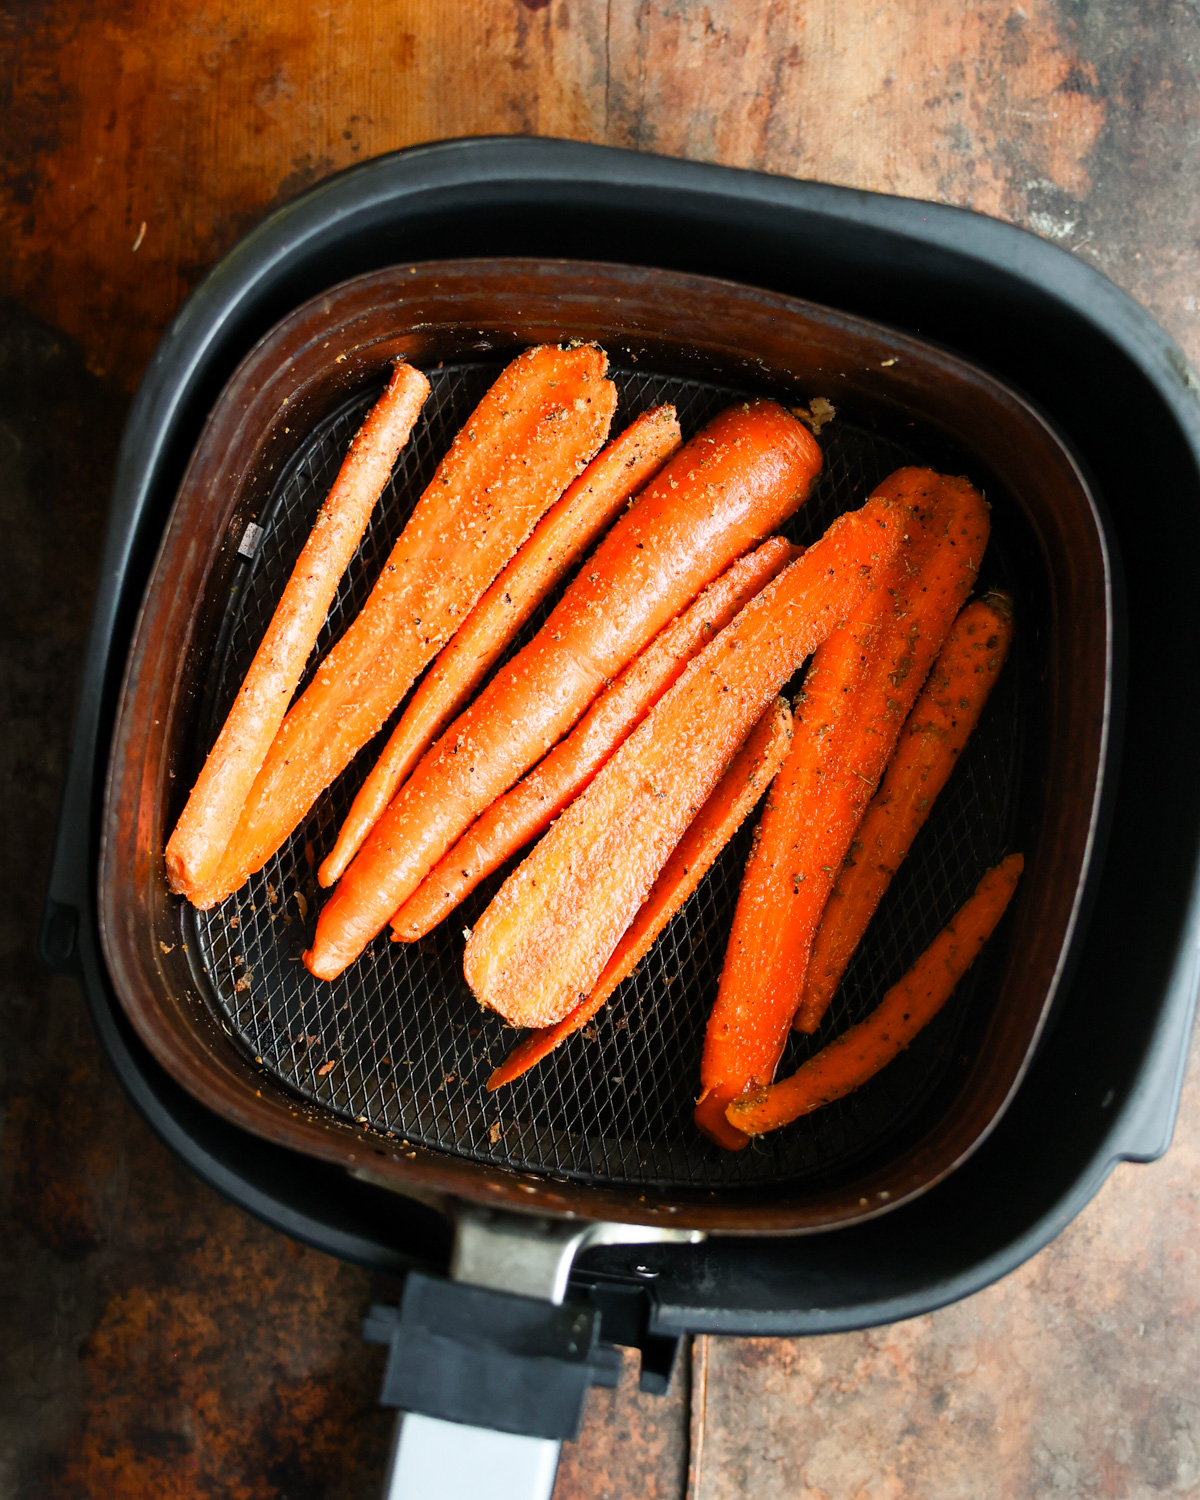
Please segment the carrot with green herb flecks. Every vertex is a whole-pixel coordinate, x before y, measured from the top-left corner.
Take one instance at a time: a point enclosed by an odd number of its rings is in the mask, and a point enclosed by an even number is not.
[[[900,743],[851,846],[826,905],[815,936],[798,1017],[798,1029],[815,1032],[883,896],[946,783],[979,718],[1006,657],[1013,633],[1011,599],[994,591],[961,611],[903,730]]]
[[[693,893],[778,771],[790,740],[792,715],[785,701],[777,698],[758,722],[731,765],[672,852],[633,921],[618,944],[591,993],[555,1025],[527,1033],[489,1079],[487,1088],[493,1091],[527,1072],[598,1013],[621,983],[632,974],[663,931]]]
[[[692,659],[731,620],[745,603],[795,558],[799,551],[781,538],[772,538],[752,553],[734,563],[698,597],[686,611],[666,626],[612,685],[601,694],[573,730],[530,773],[493,803],[434,868],[391,921],[395,936],[402,941],[415,941],[431,930],[488,875],[543,831],[585,786]]]
[[[866,1083],[892,1061],[939,1012],[996,927],[1012,897],[1025,862],[1020,854],[1013,854],[985,874],[975,892],[898,984],[888,991],[874,1012],[814,1055],[790,1077],[742,1095],[727,1107],[728,1122],[735,1131],[748,1137],[772,1131],[839,1098]]]
[[[767,802],[740,891],[716,1000],[707,1025],[701,1067],[701,1094],[694,1114],[698,1127],[727,1150],[745,1146],[726,1121],[725,1106],[749,1086],[771,1082],[801,997],[813,937],[833,881],[894,748],[904,721],[958,611],[973,584],[989,533],[987,504],[968,481],[908,467],[893,474],[875,491],[903,507],[912,520],[909,538],[883,588],[864,603],[845,633],[834,637],[816,654],[799,709],[792,748]]]
[[[431,387],[423,374],[408,363],[397,363],[385,389],[358,430],[290,576],[233,705],[195,783],[166,848],[167,877],[174,892],[190,896],[212,878],[227,847],[247,797],[304,672],[341,578],[362,536],[401,449],[407,441]]]
[[[540,522],[525,544],[472,610],[418,686],[379,759],[356,796],[333,849],[318,870],[319,883],[328,887],[335,883],[422,754],[463,707],[517,632],[557,583],[680,446],[681,438],[674,407],[665,405],[644,413],[594,459]]]
[[[608,357],[593,344],[570,347],[542,346],[528,350],[505,368],[452,444],[414,510],[362,610],[318,668],[313,681],[288,712],[256,778],[216,875],[192,896],[197,905],[210,906],[238,888],[282,844],[321,793],[371,739],[536,524],[603,444],[615,409],[616,389],[604,376]]]
[[[724,411],[678,452],[606,536],[573,581],[537,636],[502,669],[424,757],[348,868],[319,917],[314,943],[305,961],[316,976],[331,979],[355,959],[470,824],[569,730],[597,694],[674,615],[733,560],[780,525],[804,501],[821,462],[820,451],[803,425],[774,402],[755,401]]]
[[[838,519],[819,541],[752,600],[688,668],[581,795],[568,808],[512,875],[474,926],[465,951],[464,972],[475,997],[514,1024],[543,1026],[555,1023],[588,994],[686,828],[722,776],[750,728],[800,663],[860,601],[897,552],[908,516],[903,506],[876,498],[859,510]]]

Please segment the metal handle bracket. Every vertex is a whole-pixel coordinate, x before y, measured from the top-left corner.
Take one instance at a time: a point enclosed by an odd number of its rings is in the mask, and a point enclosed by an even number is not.
[[[698,1232],[600,1222],[550,1219],[459,1206],[450,1281],[415,1271],[408,1276],[399,1308],[374,1306],[364,1326],[364,1337],[389,1348],[380,1401],[402,1411],[386,1494],[389,1500],[413,1500],[430,1492],[429,1476],[439,1473],[438,1500],[453,1500],[490,1491],[499,1465],[529,1498],[550,1496],[561,1441],[576,1436],[590,1386],[615,1386],[621,1365],[619,1350],[600,1341],[601,1313],[597,1308],[564,1303],[575,1254],[589,1246],[618,1243],[697,1242]],[[457,1463],[462,1478],[447,1490],[448,1474]]]

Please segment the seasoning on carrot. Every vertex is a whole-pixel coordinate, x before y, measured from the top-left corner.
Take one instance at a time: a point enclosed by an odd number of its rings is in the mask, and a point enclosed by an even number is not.
[[[333,886],[422,754],[464,706],[502,652],[557,583],[680,446],[681,438],[674,407],[667,405],[644,413],[594,459],[540,522],[528,540],[472,610],[418,686],[379,759],[356,796],[333,849],[318,870],[319,884]]]
[[[612,954],[591,993],[555,1025],[528,1033],[489,1078],[487,1088],[492,1091],[514,1080],[541,1061],[566,1038],[586,1025],[599,1011],[622,982],[632,974],[657,939],[695,890],[778,771],[790,740],[792,715],[785,701],[777,698],[768,708],[667,860],[648,896]]]
[[[553,1025],[590,991],[689,823],[713,790],[751,726],[800,663],[858,603],[896,554],[908,517],[904,506],[874,498],[858,511],[841,517],[805,554],[755,597],[696,659],[510,877],[474,927],[465,949],[464,972],[475,997],[512,1023],[533,1026]]]
[[[320,915],[308,965],[316,976],[330,980],[355,959],[475,818],[546,753],[572,727],[596,695],[664,625],[728,564],[781,524],[806,497],[821,462],[820,451],[804,426],[774,402],[755,401],[726,410],[678,452],[604,538],[532,642],[501,670],[423,758],[360,850]]]
[[[397,939],[413,942],[428,933],[490,873],[544,830],[588,782],[694,657],[760,589],[792,561],[799,551],[778,536],[730,566],[684,613],[667,625],[592,706],[572,731],[529,774],[493,803],[425,879],[391,921]]]
[[[1008,595],[995,591],[968,605],[961,611],[903,730],[898,749],[856,835],[827,902],[815,936],[796,1026],[807,1033],[815,1032],[883,896],[946,783],[979,718],[1006,657],[1013,634],[1012,605]]]
[[[888,991],[874,1012],[806,1061],[795,1074],[773,1085],[752,1090],[732,1102],[727,1109],[728,1122],[740,1135],[753,1136],[772,1131],[841,1097],[864,1084],[903,1051],[941,1009],[998,924],[1013,895],[1024,864],[1021,854],[1012,854],[986,873],[972,896],[897,985]]]
[[[408,363],[397,363],[385,389],[355,435],[333,485],[320,510],[226,720],[206,760],[166,848],[166,871],[172,891],[188,896],[214,875],[254,780],[260,770],[309,659],[340,580],[362,536],[401,449],[407,441],[431,387],[423,374]]]
[[[285,717],[255,781],[216,875],[192,897],[196,904],[208,907],[238,888],[286,839],[320,794],[368,742],[540,519],[603,444],[615,409],[616,389],[605,377],[607,356],[594,345],[542,346],[525,351],[502,372],[455,440],[416,506],[363,609],[319,667],[314,679]]]
[[[987,505],[969,482],[911,468],[897,471],[877,489],[913,517],[909,539],[886,585],[863,604],[846,632],[834,636],[814,657],[787,762],[772,788],[742,884],[716,1000],[707,1025],[695,1119],[699,1128],[728,1150],[744,1147],[725,1119],[725,1106],[749,1086],[771,1082],[801,998],[813,937],[833,881],[894,748],[905,719],[959,608],[973,585],[988,537]]]

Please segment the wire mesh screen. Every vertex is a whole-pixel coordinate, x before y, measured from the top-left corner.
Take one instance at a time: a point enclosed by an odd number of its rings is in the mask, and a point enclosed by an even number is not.
[[[877,1149],[922,1106],[944,1077],[971,1006],[986,1002],[974,970],[939,1017],[895,1063],[850,1096],[733,1155],[708,1144],[691,1122],[705,1022],[714,998],[737,893],[757,815],[753,814],[641,965],[593,1022],[515,1084],[489,1095],[485,1080],[518,1036],[474,1001],[462,977],[463,928],[473,925],[512,866],[499,870],[425,940],[406,946],[382,936],[332,985],[315,980],[302,965],[322,896],[315,874],[395,718],[319,801],[289,841],[242,890],[209,913],[189,913],[212,1001],[242,1046],[284,1085],[302,1097],[391,1137],[491,1163],[590,1181],[704,1189],[822,1179]],[[887,895],[815,1039],[793,1034],[780,1068],[784,1073],[874,1007],[1005,850],[1014,815],[1020,744],[1018,661],[1008,664],[959,765]],[[216,735],[347,446],[376,391],[349,402],[315,431],[280,478],[259,522],[265,530],[257,552],[230,587],[196,750],[202,754]],[[471,364],[430,372],[433,391],[335,599],[319,645],[324,652],[353,618],[436,463],[497,372],[495,365]],[[840,511],[858,505],[884,476],[921,456],[838,418],[821,435],[826,464],[813,493],[790,524],[793,541],[812,542]],[[614,430],[653,404],[673,401],[686,438],[743,393],[691,380],[614,369],[621,399]],[[993,539],[979,585],[1013,586],[1002,545]],[[514,645],[515,651],[534,633],[555,601],[551,599]]]

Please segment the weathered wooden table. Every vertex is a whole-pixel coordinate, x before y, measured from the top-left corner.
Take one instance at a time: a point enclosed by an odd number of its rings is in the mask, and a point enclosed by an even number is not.
[[[261,1227],[191,1178],[146,1131],[108,1073],[72,985],[39,971],[32,945],[114,448],[128,398],[164,326],[198,276],[267,210],[333,170],[408,143],[480,132],[532,132],[614,143],[963,204],[1025,224],[1088,259],[1140,298],[1200,364],[1200,13],[1186,0],[1131,7],[1118,0],[894,0],[711,0],[374,0],[354,6],[168,5],[161,0],[11,0],[1,8],[0,100],[0,494],[5,542],[0,683],[4,695],[3,1052],[8,1073],[0,1184],[0,1498],[356,1500],[377,1490],[390,1421],[374,1407],[378,1362],[358,1341],[362,1310],[391,1289]],[[631,1367],[618,1391],[593,1393],[583,1437],[563,1458],[557,1497],[677,1496],[693,1494],[844,1500],[1200,1495],[1200,1073],[1194,1065],[1173,1153],[1154,1168],[1124,1167],[1058,1242],[1001,1285],[932,1317],[869,1333],[801,1341],[701,1341],[668,1398],[640,1397]]]

